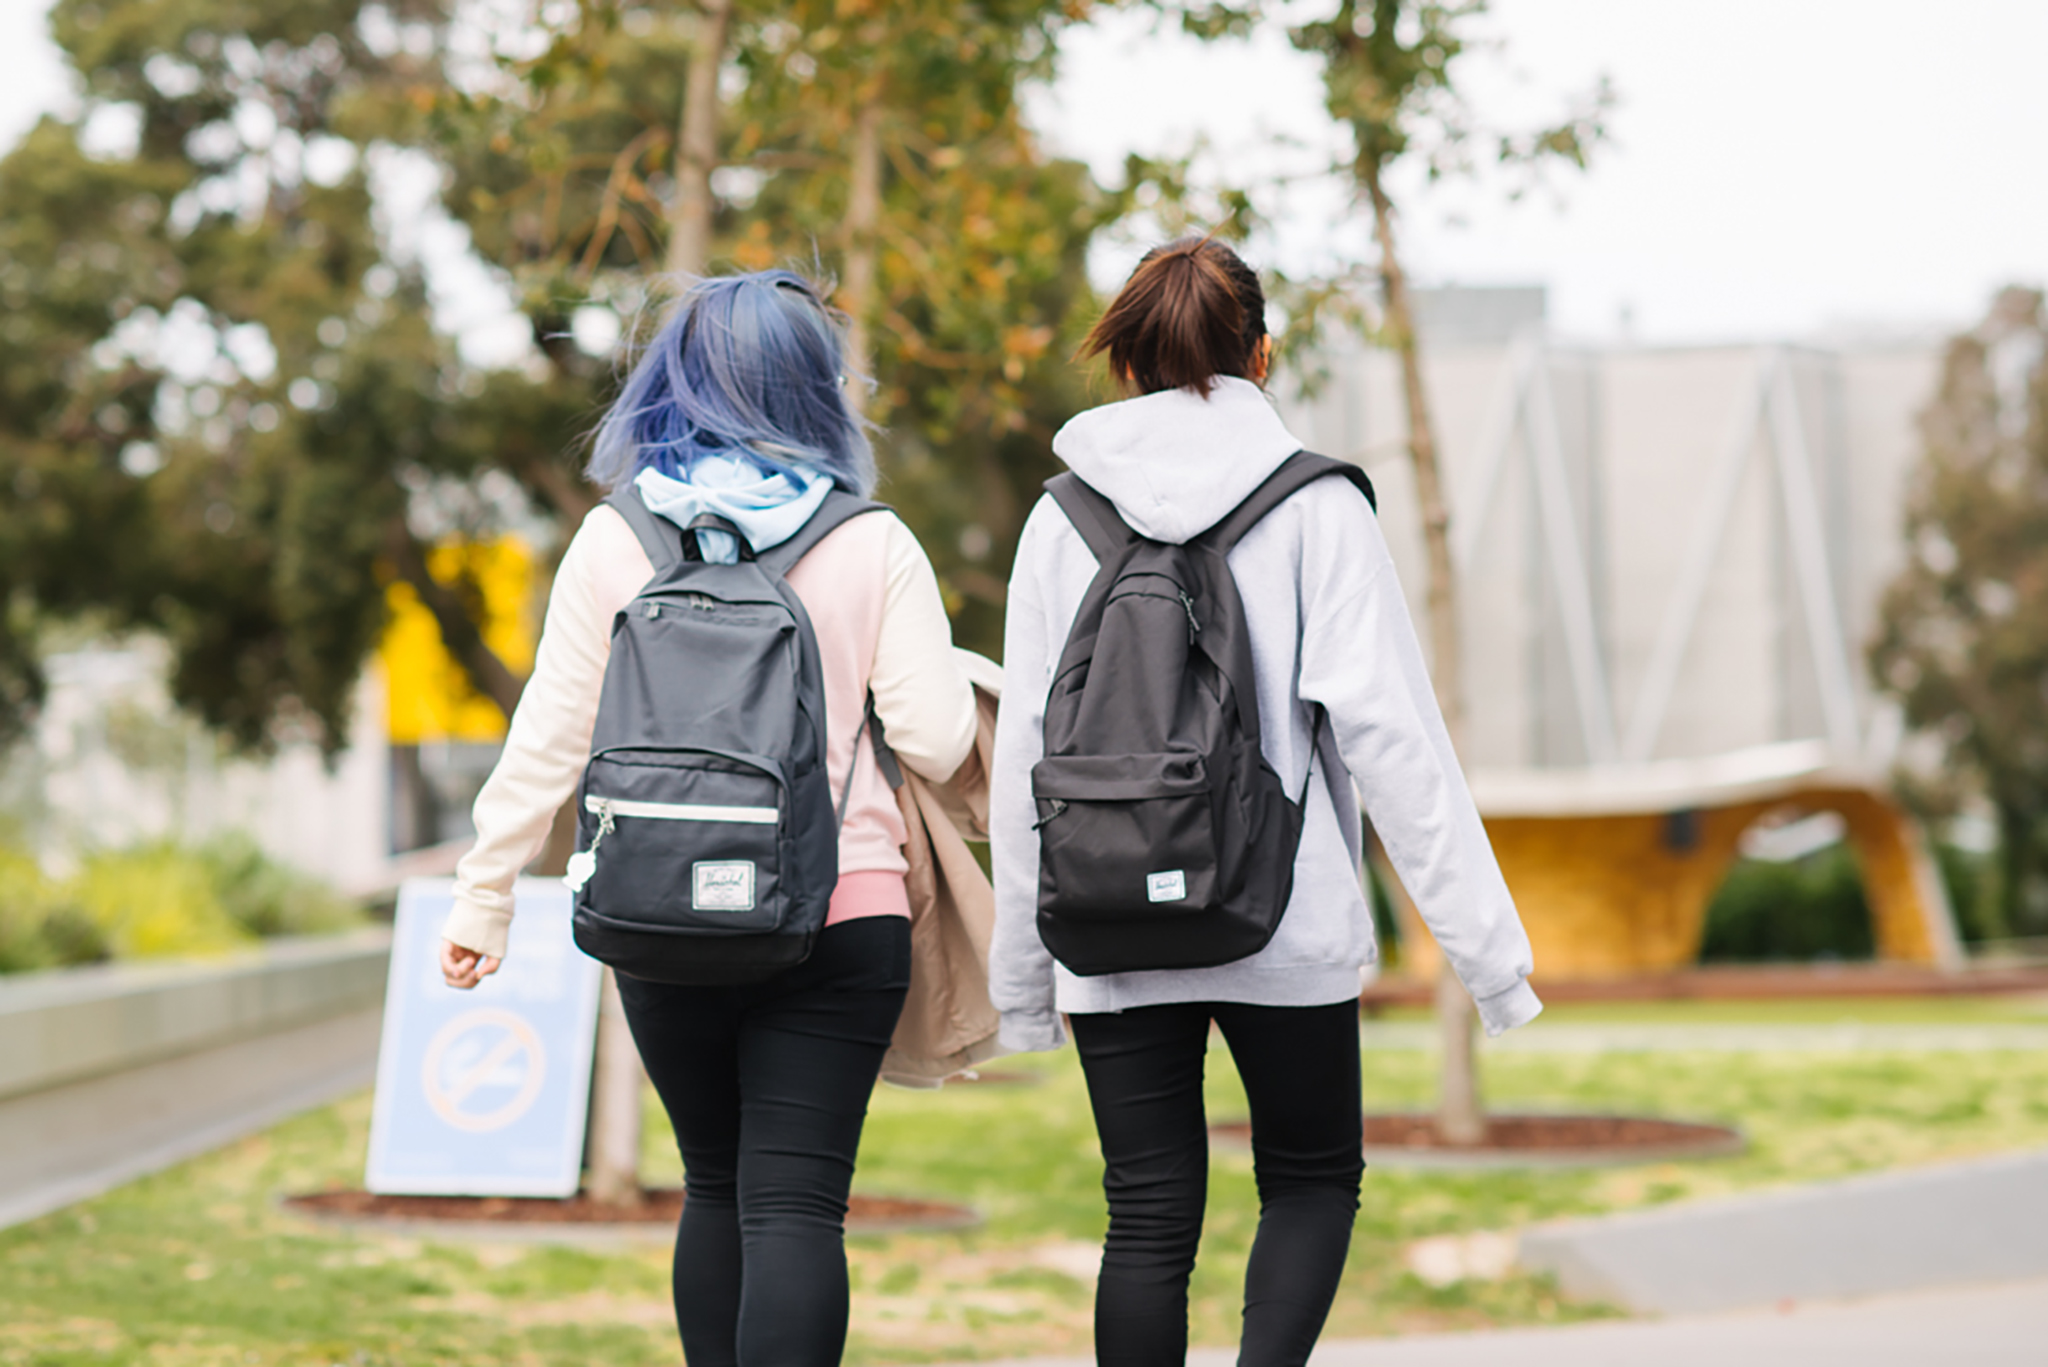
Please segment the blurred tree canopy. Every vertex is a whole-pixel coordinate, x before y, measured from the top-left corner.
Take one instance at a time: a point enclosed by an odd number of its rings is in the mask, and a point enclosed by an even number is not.
[[[1092,235],[1128,211],[1137,181],[1114,194],[1040,149],[1019,114],[1019,85],[1049,73],[1060,29],[1088,12],[1084,0],[738,2],[711,11],[683,0],[480,9],[439,0],[57,0],[50,26],[86,97],[75,122],[47,116],[0,164],[0,450],[0,727],[18,728],[41,691],[33,644],[42,623],[82,617],[112,630],[160,631],[173,646],[175,698],[246,747],[297,734],[339,748],[353,685],[382,631],[391,579],[412,584],[479,692],[510,711],[522,681],[482,641],[475,586],[427,571],[435,542],[539,526],[560,540],[599,495],[581,480],[578,444],[609,392],[608,320],[631,334],[656,315],[680,174],[678,142],[694,45],[714,40],[712,268],[796,263],[837,278],[868,358],[884,488],[932,550],[964,644],[996,643],[1009,547],[1050,462],[1050,432],[1083,401],[1066,358],[1089,303],[1083,264]],[[532,346],[524,362],[493,368],[468,363],[436,317],[421,237],[462,231],[523,316]],[[424,176],[440,193],[401,211],[389,186]]]
[[[1909,725],[1931,738],[1942,756],[1938,768],[1906,776],[1907,792],[1934,816],[1951,814],[1970,797],[1986,798],[1996,815],[2000,839],[1999,875],[1976,911],[1980,936],[2048,934],[2048,323],[2040,291],[2014,288],[2002,292],[1982,325],[1950,342],[1937,395],[1921,418],[1925,449],[1906,508],[1907,561],[1883,598],[1879,634],[1869,651],[1873,675],[1902,702]]]

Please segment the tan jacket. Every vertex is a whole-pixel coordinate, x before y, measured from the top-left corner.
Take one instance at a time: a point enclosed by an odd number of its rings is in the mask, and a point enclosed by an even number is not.
[[[1000,686],[1000,669],[984,659],[966,656],[975,685],[978,728],[973,748],[949,782],[937,785],[907,769],[896,796],[909,834],[903,849],[910,867],[905,879],[912,912],[912,972],[909,993],[880,1076],[899,1086],[928,1088],[1005,1052],[997,1042],[998,1014],[989,999],[988,959],[994,921],[994,897],[989,878],[967,842],[988,840],[989,777]]]

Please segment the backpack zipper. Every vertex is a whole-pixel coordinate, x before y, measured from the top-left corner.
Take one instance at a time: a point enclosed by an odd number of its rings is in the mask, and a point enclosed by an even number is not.
[[[774,825],[781,819],[778,808],[770,807],[646,802],[586,795],[584,807],[598,818],[598,828],[589,849],[572,855],[569,869],[564,879],[573,891],[579,891],[595,871],[597,852],[605,837],[615,830],[615,817]]]
[[[637,818],[708,822],[725,822],[774,825],[778,822],[780,813],[776,807],[651,802],[609,798],[589,794],[585,799],[585,809],[599,817],[600,833],[611,830],[614,816],[623,816]]]
[[[1066,811],[1069,805],[1066,801],[1056,798],[1048,798],[1053,810],[1046,816],[1033,823],[1031,829],[1037,832]]]
[[[1131,597],[1147,597],[1168,601],[1177,601],[1182,607],[1189,625],[1189,644],[1194,644],[1202,628],[1196,615],[1194,599],[1176,584],[1173,597],[1163,594],[1134,590],[1114,595],[1111,602]]]

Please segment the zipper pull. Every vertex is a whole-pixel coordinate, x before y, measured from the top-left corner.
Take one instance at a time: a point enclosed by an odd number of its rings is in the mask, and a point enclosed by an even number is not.
[[[569,858],[562,882],[574,893],[579,893],[595,872],[597,851],[605,836],[614,829],[613,815],[609,800],[599,799],[597,809],[599,827],[589,850],[575,853]]]
[[[595,873],[595,855],[593,850],[574,853],[567,862],[566,870],[560,881],[573,893],[578,893]]]
[[[1194,608],[1194,600],[1183,590],[1176,586],[1176,591],[1188,620],[1189,626],[1189,644],[1193,645],[1201,630]]]
[[[1052,808],[1050,813],[1034,823],[1031,829],[1037,832],[1068,809],[1068,803],[1062,799],[1052,798],[1048,800]]]

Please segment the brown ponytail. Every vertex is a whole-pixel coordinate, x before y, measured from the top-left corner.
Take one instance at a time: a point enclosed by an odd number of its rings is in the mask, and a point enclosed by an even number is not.
[[[1188,237],[1149,251],[1080,346],[1082,359],[1107,353],[1112,373],[1121,384],[1145,394],[1185,387],[1206,398],[1219,374],[1249,378],[1255,354],[1265,334],[1263,292],[1253,271],[1226,245],[1212,237]]]

